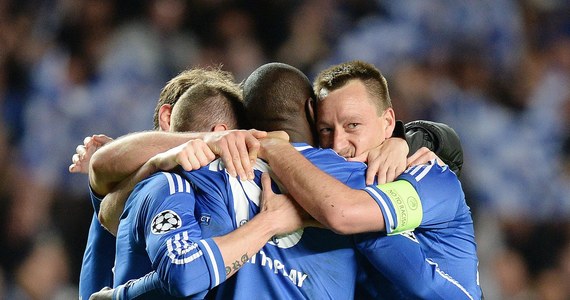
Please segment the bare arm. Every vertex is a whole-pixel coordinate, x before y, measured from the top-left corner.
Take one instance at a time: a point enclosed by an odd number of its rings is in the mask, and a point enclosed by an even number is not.
[[[100,223],[110,232],[115,236],[118,228],[120,216],[123,210],[126,201],[136,184],[154,173],[161,170],[170,170],[179,165],[181,165],[186,171],[195,170],[206,165],[215,159],[215,155],[210,149],[206,142],[199,139],[194,139],[166,151],[157,154],[152,157],[137,170],[119,183],[111,192],[104,197],[98,216]]]
[[[362,232],[380,231],[385,230],[385,224],[381,210],[373,199],[365,191],[352,189],[329,175],[321,171],[305,158],[287,142],[279,139],[263,139],[261,143],[260,156],[267,160],[275,173],[291,195],[307,212],[326,227],[341,234],[350,234]]]
[[[215,154],[232,153],[232,155],[222,155],[222,159],[228,168],[228,172],[233,176],[240,174],[244,180],[248,172],[252,174],[250,161],[255,159],[259,144],[256,138],[263,138],[267,132],[252,130],[246,131],[240,130],[231,131],[199,133],[195,132],[177,133],[152,131],[129,134],[106,145],[94,153],[90,163],[90,185],[95,193],[105,196],[118,184],[134,172],[153,156],[193,139],[204,139],[213,150]]]
[[[204,133],[175,133],[152,131],[129,134],[105,145],[93,154],[90,164],[89,178],[91,187],[93,191],[100,195],[106,195],[113,190],[116,185],[133,173],[139,168],[149,159],[156,154],[182,144],[190,139],[203,137]]]

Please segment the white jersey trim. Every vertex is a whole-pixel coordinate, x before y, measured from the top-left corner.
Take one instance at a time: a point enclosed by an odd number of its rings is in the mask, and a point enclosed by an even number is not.
[[[464,287],[452,277],[448,274],[444,272],[439,268],[438,264],[434,262],[429,259],[426,259],[426,262],[431,265],[435,266],[436,270],[437,273],[445,279],[460,289],[470,300],[474,300],[474,299]]]
[[[394,229],[395,229],[394,219],[388,205],[385,201],[383,197],[374,189],[370,187],[366,187],[365,189],[374,195],[376,198],[380,203],[384,209],[384,211],[386,215],[388,223],[386,227],[387,232],[389,233]],[[387,230],[390,229],[389,231]]]
[[[431,165],[425,167],[425,168],[419,175],[415,177],[417,182],[418,181],[419,181],[426,176],[426,174],[430,171],[433,166],[433,164],[429,164]]]
[[[175,193],[175,188],[174,179],[172,178],[172,174],[166,172],[162,172],[165,176],[167,179],[169,186],[169,194],[171,195]]]
[[[296,146],[295,149],[300,152],[301,151],[308,149],[313,148],[312,146],[308,145],[304,146]]]
[[[180,175],[166,172],[162,172],[165,176],[168,182],[169,188],[169,194],[171,195],[177,192],[182,192],[191,193],[191,187],[189,182],[181,177]]]
[[[417,180],[415,181],[419,181],[425,177],[429,172],[433,166],[437,163],[435,159],[432,160],[428,162],[428,163],[416,166],[410,168],[403,173],[406,173],[412,175]],[[420,173],[416,176],[415,176],[418,172]]]
[[[206,251],[211,262],[212,262],[212,266],[214,270],[214,284],[212,287],[218,286],[220,283],[220,276],[218,270],[217,262],[214,255],[210,245],[203,240],[198,241],[202,244]]]

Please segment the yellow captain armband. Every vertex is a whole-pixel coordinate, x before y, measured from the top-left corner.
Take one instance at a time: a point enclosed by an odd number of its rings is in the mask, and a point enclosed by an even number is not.
[[[412,184],[404,180],[400,180],[386,184],[378,185],[377,188],[384,192],[393,206],[395,211],[397,220],[396,223],[396,227],[387,235],[394,235],[399,233],[417,228],[421,223],[423,216],[422,204],[419,195],[412,185]]]

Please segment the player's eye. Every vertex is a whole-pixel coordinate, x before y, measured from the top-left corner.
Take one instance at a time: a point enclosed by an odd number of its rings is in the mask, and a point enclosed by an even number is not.
[[[320,128],[319,131],[319,133],[324,135],[325,134],[329,134],[333,131],[332,130],[331,128]]]
[[[349,123],[347,126],[348,129],[353,129],[357,128],[360,124],[358,123]]]

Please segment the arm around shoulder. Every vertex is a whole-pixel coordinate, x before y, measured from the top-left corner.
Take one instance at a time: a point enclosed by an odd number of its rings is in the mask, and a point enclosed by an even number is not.
[[[275,173],[291,195],[309,214],[326,227],[340,234],[350,234],[364,232],[384,230],[384,221],[380,209],[373,199],[364,191],[351,188],[316,167],[287,142],[266,139],[261,141],[262,145],[260,155],[268,161]]]
[[[90,163],[89,179],[92,190],[99,195],[104,196],[123,180],[140,168],[145,162],[155,155],[184,143],[191,139],[201,138],[207,134],[195,132],[179,133],[152,131],[148,131],[129,134],[107,144],[94,153]]]

